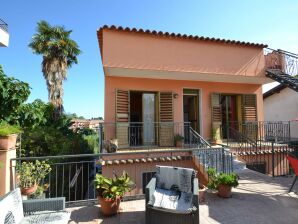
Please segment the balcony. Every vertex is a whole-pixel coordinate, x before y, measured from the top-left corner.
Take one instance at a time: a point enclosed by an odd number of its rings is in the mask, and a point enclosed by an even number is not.
[[[8,28],[8,24],[4,22],[4,21],[0,19],[0,47],[8,47],[9,43],[9,37]]]

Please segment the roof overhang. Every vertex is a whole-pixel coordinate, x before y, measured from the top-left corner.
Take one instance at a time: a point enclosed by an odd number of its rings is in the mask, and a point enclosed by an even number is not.
[[[104,67],[105,76],[118,77],[146,78],[155,79],[181,80],[195,81],[214,82],[242,83],[249,84],[264,84],[271,83],[272,80],[264,76],[250,76],[230,75],[226,74],[204,73],[192,72],[170,71],[157,70],[139,69],[128,68],[108,67]]]

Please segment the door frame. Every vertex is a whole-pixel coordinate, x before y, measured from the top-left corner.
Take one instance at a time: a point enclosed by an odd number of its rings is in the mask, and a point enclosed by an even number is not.
[[[184,95],[195,95],[198,96],[198,114],[198,126],[199,130],[198,132],[202,137],[203,135],[203,129],[202,110],[202,103],[203,99],[202,95],[202,89],[200,88],[187,87],[183,87],[182,92],[183,93],[182,100],[182,107],[183,123],[184,121]],[[185,94],[184,91],[185,90],[191,90],[198,91],[198,94]]]

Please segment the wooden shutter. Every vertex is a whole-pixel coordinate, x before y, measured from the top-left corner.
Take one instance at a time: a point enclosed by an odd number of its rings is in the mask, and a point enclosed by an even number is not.
[[[243,95],[242,96],[242,105],[243,117],[244,121],[257,121],[256,97],[256,95],[254,94],[245,94]]]
[[[221,142],[221,132],[222,120],[221,101],[221,97],[220,93],[212,93],[211,96],[211,113],[212,131],[212,139],[219,143]]]
[[[174,122],[173,115],[173,93],[171,92],[160,92],[159,95],[159,119],[160,123],[159,134],[159,145],[162,146],[173,146],[174,144],[174,125],[173,120]]]
[[[129,119],[130,99],[130,94],[128,90],[121,90],[117,89],[116,92],[116,137],[118,140],[118,147],[121,148],[129,147]]]
[[[258,137],[258,124],[254,121],[257,121],[257,117],[256,100],[256,95],[254,94],[243,94],[242,97],[242,104],[243,120],[245,123],[242,128],[242,132],[245,136],[253,141],[256,141]]]
[[[160,117],[159,115],[160,121],[161,122],[173,122],[173,96],[172,92],[160,92],[160,96],[159,100],[160,106],[159,112],[160,110]]]

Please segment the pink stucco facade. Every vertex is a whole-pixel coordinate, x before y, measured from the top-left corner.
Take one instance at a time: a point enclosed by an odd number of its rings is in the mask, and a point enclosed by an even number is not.
[[[151,79],[115,77],[106,76],[105,79],[105,122],[115,122],[115,93],[116,89],[149,91],[172,91],[178,94],[178,98],[174,100],[174,122],[183,122],[183,88],[192,89],[197,89],[201,90],[201,123],[202,129],[201,133],[205,138],[209,138],[211,134],[211,115],[210,94],[214,92],[237,94],[250,94],[252,93],[257,95],[257,112],[258,120],[264,120],[262,93],[262,85],[254,84],[242,84],[226,83],[210,82],[175,80]]]
[[[238,94],[256,94],[257,100],[257,120],[264,120],[263,108],[262,89],[262,84],[267,83],[268,79],[265,76],[265,60],[263,50],[263,46],[251,44],[244,44],[237,42],[206,40],[179,37],[119,30],[101,29],[98,33],[103,67],[105,74],[105,112],[104,116],[105,122],[116,122],[116,106],[115,92],[117,89],[133,91],[167,92],[172,92],[178,95],[173,101],[174,107],[173,111],[174,115],[174,122],[183,122],[183,89],[189,89],[200,90],[200,123],[201,135],[206,138],[209,138],[211,134],[211,93]]]

